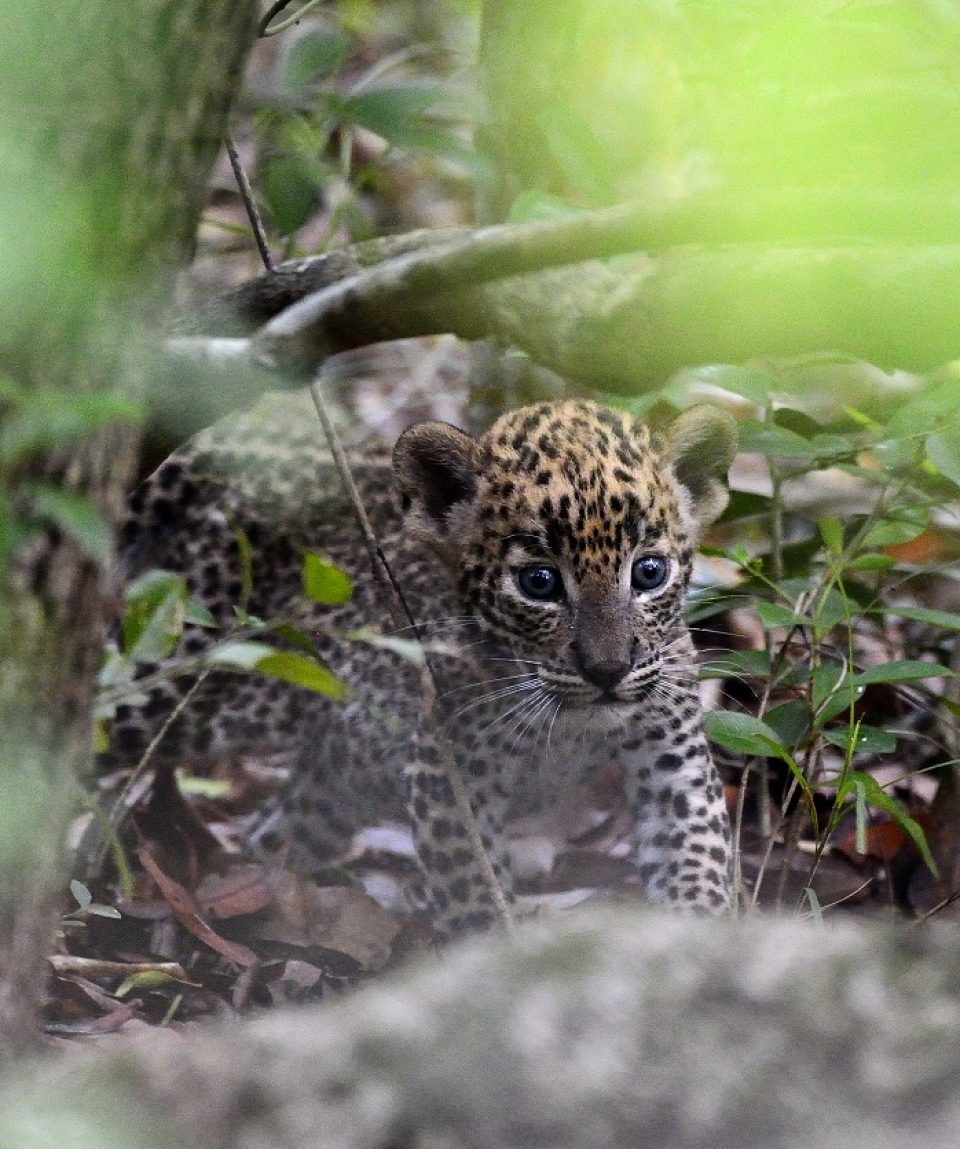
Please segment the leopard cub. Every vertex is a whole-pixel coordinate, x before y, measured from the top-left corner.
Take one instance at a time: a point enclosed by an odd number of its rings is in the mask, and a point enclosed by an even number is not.
[[[446,754],[457,764],[494,870],[509,896],[511,871],[504,831],[506,817],[548,807],[564,789],[606,765],[620,768],[636,832],[634,860],[647,899],[718,912],[730,904],[730,834],[723,793],[703,732],[694,651],[682,614],[697,528],[719,514],[727,499],[722,480],[735,448],[731,418],[708,407],[688,410],[659,438],[629,416],[585,401],[548,403],[509,412],[477,439],[439,421],[416,424],[401,435],[392,453],[372,442],[356,453],[352,468],[368,514],[427,649],[439,686],[438,721],[424,727],[420,670],[393,650],[342,637],[359,626],[385,622],[390,613],[319,433],[289,397],[275,397],[198,435],[168,459],[134,495],[124,537],[128,570],[157,566],[183,572],[193,596],[221,621],[230,622],[244,582],[235,526],[242,527],[252,550],[252,616],[293,619],[315,636],[320,656],[352,689],[343,703],[274,680],[218,668],[198,685],[184,676],[155,687],[139,705],[119,708],[110,750],[115,760],[137,757],[191,687],[195,687],[154,752],[163,760],[188,763],[226,752],[282,754],[290,765],[289,781],[251,835],[259,849],[288,848],[294,867],[314,872],[344,852],[355,830],[374,819],[409,817],[429,899],[439,927],[452,933],[491,922],[493,896],[438,760]],[[303,598],[301,579],[303,552],[319,552],[351,573],[355,592],[346,604],[323,608]],[[187,626],[179,652],[196,653],[211,641],[210,632]]]

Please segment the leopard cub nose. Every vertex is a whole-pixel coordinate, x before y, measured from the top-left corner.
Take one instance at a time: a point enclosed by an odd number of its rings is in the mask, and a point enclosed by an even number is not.
[[[576,665],[585,680],[605,691],[613,690],[627,675],[632,667],[629,659],[615,657],[607,659],[601,659],[586,657],[576,648],[574,654]]]

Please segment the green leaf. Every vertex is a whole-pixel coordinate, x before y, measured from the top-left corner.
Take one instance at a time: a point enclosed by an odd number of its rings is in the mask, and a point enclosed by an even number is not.
[[[188,985],[198,985],[178,977],[167,971],[158,969],[148,969],[135,972],[122,981],[115,991],[114,996],[121,999],[135,989],[144,990],[152,989],[172,983],[178,983]]]
[[[740,451],[745,452],[756,452],[776,458],[791,458],[803,460],[813,460],[816,456],[811,444],[799,434],[774,424],[747,422],[740,425]]]
[[[761,407],[766,407],[770,400],[771,393],[785,388],[783,383],[772,376],[734,365],[720,364],[711,364],[679,371],[672,379],[669,390],[687,396],[702,399],[705,391],[720,389],[739,396]]]
[[[793,611],[778,604],[759,600],[756,605],[757,614],[765,629],[783,627],[804,626],[809,627],[813,624],[809,617],[797,614]]]
[[[351,598],[353,591],[351,579],[344,570],[315,553],[308,553],[304,555],[303,576],[303,585],[306,596],[312,601],[319,604],[330,605],[342,604]]]
[[[855,848],[859,854],[865,855],[867,851],[867,815],[866,792],[862,780],[857,779],[852,782],[852,788],[854,795],[855,817]]]
[[[712,659],[700,667],[700,680],[717,679],[732,677],[744,677],[765,678],[769,676],[771,669],[771,660],[768,652],[757,650],[731,651],[716,659]]]
[[[941,474],[955,484],[960,486],[960,423],[956,422],[957,416],[954,412],[952,425],[927,437],[925,442],[928,459]]]
[[[689,623],[694,624],[711,618],[731,608],[744,605],[745,596],[738,593],[724,593],[716,588],[712,587],[692,591],[686,602],[685,617]],[[719,552],[725,557],[727,551]]]
[[[855,675],[852,682],[858,686],[886,683],[902,683],[918,681],[937,676],[953,676],[953,672],[948,668],[938,664],[912,660],[900,660],[871,667]]]
[[[243,641],[228,644],[210,651],[206,660],[209,665],[225,665],[262,673],[289,683],[338,700],[345,700],[350,695],[347,686],[315,658],[295,652],[279,651],[265,643]]]
[[[261,184],[264,204],[278,232],[283,236],[291,235],[304,224],[316,207],[320,181],[320,172],[318,166],[308,158],[297,154],[282,154],[270,158],[264,163]]]
[[[764,722],[750,715],[724,710],[713,710],[705,715],[704,726],[707,737],[720,745],[738,752],[759,757],[776,757],[786,764],[804,796],[815,832],[819,832],[817,814],[810,785],[802,770],[783,744],[775,731]]]
[[[865,772],[851,771],[847,775],[842,786],[838,791],[838,801],[847,796],[855,787],[862,788],[865,801],[889,815],[908,835],[914,843],[928,868],[935,877],[939,876],[938,868],[932,855],[924,832],[921,826],[907,814],[900,802],[885,791],[873,776]]]
[[[178,769],[176,773],[177,785],[181,793],[185,795],[193,795],[211,799],[225,798],[231,795],[233,791],[233,783],[228,779],[220,779],[203,777],[187,774]]]
[[[836,663],[825,663],[815,668],[811,673],[812,691],[812,701],[815,709],[819,709],[827,699],[833,695],[844,676],[844,667]]]
[[[950,612],[920,607],[903,606],[895,604],[884,604],[884,611],[905,619],[923,623],[927,623],[940,629],[951,631],[960,631],[960,613]]]
[[[858,613],[857,605],[836,589],[831,589],[817,604],[815,625],[820,634],[825,633]]]
[[[109,749],[110,740],[109,733],[109,725],[105,718],[114,716],[115,710],[109,715],[104,716],[97,712],[99,708],[95,705],[93,715],[94,720],[93,733],[93,750],[96,755],[105,754]]]
[[[12,401],[13,409],[5,418],[0,433],[0,458],[11,467],[32,454],[70,443],[98,428],[121,421],[138,422],[142,416],[142,408],[128,399],[111,391],[102,391],[83,394],[60,388],[40,388],[28,391],[20,391]]]
[[[813,435],[809,441],[812,448],[816,455],[818,462],[823,463],[854,454],[857,449],[857,444],[850,438],[846,436],[822,432]]]
[[[70,881],[69,886],[72,895],[80,908],[83,909],[90,905],[92,901],[92,895],[87,887],[78,880],[75,879]]]
[[[51,523],[80,546],[93,558],[106,567],[113,562],[113,532],[108,522],[87,498],[74,492],[43,483],[25,483],[24,488],[30,495],[32,513],[37,518]]]
[[[607,152],[599,143],[589,122],[566,104],[551,103],[537,118],[548,151],[563,175],[566,185],[593,206],[604,206],[613,203],[616,197],[615,181]]]
[[[363,642],[375,647],[387,650],[403,658],[417,666],[422,666],[426,664],[426,657],[423,645],[415,640],[398,638],[393,636],[380,634],[368,627],[363,627],[349,632],[345,635],[349,640]]]
[[[241,586],[240,601],[237,605],[242,616],[248,611],[253,589],[252,548],[247,534],[239,523],[234,523],[232,528],[239,555],[241,570]]]
[[[919,460],[918,442],[912,438],[897,438],[875,443],[872,449],[872,454],[881,464],[886,475],[900,471],[906,468],[914,467]]]
[[[450,88],[438,84],[420,83],[393,84],[367,89],[344,100],[342,106],[342,116],[347,124],[358,124],[378,134],[395,147],[420,148],[432,151],[445,151],[453,142],[444,121],[452,117],[464,120],[471,112],[465,101],[457,98]]]
[[[875,754],[890,753],[896,750],[897,740],[895,736],[880,728],[861,724],[851,729],[849,726],[824,730],[823,734],[827,741],[849,753],[871,753]]]
[[[209,665],[221,665],[250,670],[255,668],[260,661],[270,655],[276,653],[276,648],[266,643],[250,641],[237,641],[213,648],[205,656],[205,662]]]
[[[903,437],[908,438],[924,432],[937,432],[945,425],[955,421],[957,414],[958,385],[956,379],[950,378],[934,384],[927,383],[910,399],[899,406],[886,424],[885,434],[891,438]]]
[[[119,685],[126,685],[133,681],[135,669],[131,661],[127,656],[116,651],[106,653],[97,677],[98,687],[109,687]]]
[[[848,680],[839,686],[835,693],[827,699],[817,711],[814,723],[814,727],[821,728],[827,723],[845,712],[849,712],[851,708],[864,694],[866,687],[862,685],[855,685]]]
[[[817,666],[811,673],[812,695],[811,699],[814,711],[813,726],[817,730],[847,710],[864,694],[866,686],[853,686],[850,678],[846,678],[843,666],[838,663],[825,663],[821,666]]]
[[[822,908],[818,896],[812,887],[808,886],[804,888],[803,892],[807,899],[810,906],[810,915],[812,920],[818,925],[823,925],[823,917]]]
[[[557,196],[533,189],[527,189],[520,192],[513,201],[508,212],[506,222],[515,223],[554,219],[567,218],[581,210],[572,206]]]
[[[282,73],[282,85],[291,93],[298,93],[307,85],[316,83],[337,73],[348,59],[351,48],[351,39],[340,30],[314,29],[293,42],[287,54]]]
[[[185,622],[208,629],[218,629],[218,624],[210,610],[190,598],[185,607]]]
[[[844,535],[843,526],[838,516],[830,516],[819,521],[819,532],[828,551],[835,555],[841,554],[843,547],[843,539]]]
[[[781,743],[786,746],[796,747],[802,740],[809,729],[812,717],[811,710],[805,701],[797,699],[777,704],[766,711],[764,721],[773,729]]]
[[[120,920],[122,916],[119,910],[112,906],[92,902],[86,908],[88,914],[99,917],[114,920]]]
[[[727,710],[714,710],[705,714],[705,729],[709,739],[726,748],[741,753],[763,757],[781,757],[787,752],[777,733],[767,724],[751,715]]]
[[[922,518],[919,522],[913,517],[908,517],[902,510],[897,520],[891,519],[882,520],[869,530],[863,540],[863,545],[867,547],[879,547],[897,545],[911,541],[923,533],[927,526],[926,515],[921,511]]]
[[[260,672],[289,683],[341,701],[350,696],[347,686],[329,670],[316,660],[297,653],[284,651],[271,654],[256,663],[256,669]]]
[[[311,657],[316,657],[316,643],[312,637],[293,626],[282,624],[269,627],[271,633],[287,642],[295,649],[300,650]]]
[[[896,565],[896,561],[892,556],[875,552],[870,552],[859,555],[848,564],[847,569],[855,571],[887,571]]]
[[[124,650],[129,658],[138,661],[157,662],[168,656],[173,650],[183,630],[188,594],[185,580],[173,572],[154,570],[146,573],[127,586],[124,596],[127,608],[122,621]]]

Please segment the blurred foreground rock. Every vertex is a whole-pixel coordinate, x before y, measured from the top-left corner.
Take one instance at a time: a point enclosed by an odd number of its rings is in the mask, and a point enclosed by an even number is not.
[[[254,1020],[109,1039],[8,1079],[0,1091],[0,1145],[154,1149],[186,1146],[216,1149],[347,1149],[565,1147],[632,1147],[916,1149],[960,1144],[960,951],[953,930],[840,924],[820,928],[791,921],[714,922],[623,911],[574,913],[560,921],[462,945],[391,982],[367,989],[339,1005],[276,1013]]]

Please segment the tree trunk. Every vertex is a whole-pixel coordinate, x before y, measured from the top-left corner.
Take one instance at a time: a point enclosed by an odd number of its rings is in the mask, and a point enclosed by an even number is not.
[[[60,428],[60,419],[76,422],[76,396],[141,392],[147,365],[134,333],[166,295],[172,269],[189,254],[209,174],[252,34],[255,0],[69,0],[52,15],[46,5],[30,0],[0,9],[0,134],[19,183],[0,192],[0,210],[19,227],[11,265],[0,274],[0,310],[13,317],[0,336],[0,367],[9,382],[0,429],[0,528],[3,532],[4,598],[0,632],[0,1058],[16,1053],[34,1040],[36,1015],[65,872],[64,835],[92,747],[91,696],[112,591],[101,523],[115,522],[136,456],[138,437],[132,426],[93,417],[89,435]],[[31,436],[22,451],[16,448],[25,425]]]

